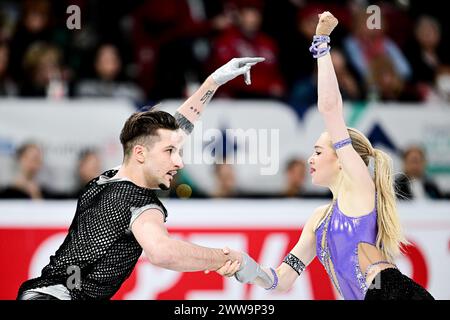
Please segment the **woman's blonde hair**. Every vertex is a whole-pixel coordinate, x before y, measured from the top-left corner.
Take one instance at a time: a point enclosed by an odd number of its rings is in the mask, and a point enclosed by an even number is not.
[[[409,243],[404,236],[397,211],[395,194],[393,180],[392,160],[390,156],[381,150],[373,148],[369,140],[359,131],[353,128],[348,128],[348,132],[352,141],[352,145],[355,150],[361,157],[365,164],[369,165],[371,156],[374,160],[374,181],[377,195],[376,202],[378,218],[377,217],[378,231],[376,242],[376,247],[382,252],[386,259],[392,262],[396,256],[400,254],[401,246]],[[324,214],[324,216],[332,209],[331,205]]]

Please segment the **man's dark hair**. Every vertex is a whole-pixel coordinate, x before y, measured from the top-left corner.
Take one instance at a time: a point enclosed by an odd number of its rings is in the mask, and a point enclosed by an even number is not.
[[[151,145],[154,141],[150,141],[149,138],[157,136],[157,130],[159,129],[178,130],[179,126],[175,118],[170,114],[166,112],[158,110],[159,111],[151,111],[137,112],[130,116],[125,123],[120,135],[120,140],[123,147],[125,160],[130,155],[133,147],[138,144],[144,144]]]

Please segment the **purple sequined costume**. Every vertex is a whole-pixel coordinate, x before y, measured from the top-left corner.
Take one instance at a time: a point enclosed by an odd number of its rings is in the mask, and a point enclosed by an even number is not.
[[[365,278],[359,266],[358,253],[358,244],[362,242],[375,245],[378,230],[377,225],[377,213],[376,208],[368,214],[356,218],[347,216],[340,211],[337,199],[331,211],[331,216],[323,221],[316,231],[316,244],[317,256],[329,274],[331,278],[329,265],[327,263],[327,256],[330,256],[334,269],[335,278],[338,283],[333,282],[342,295],[344,299],[355,300],[363,300],[368,289],[365,282]],[[326,245],[322,249],[322,238],[325,227],[329,220],[328,229],[326,236]]]

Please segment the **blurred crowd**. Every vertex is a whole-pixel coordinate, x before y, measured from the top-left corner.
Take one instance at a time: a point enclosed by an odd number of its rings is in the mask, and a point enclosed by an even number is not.
[[[96,149],[87,149],[80,152],[76,168],[74,174],[75,188],[68,192],[64,192],[42,185],[39,176],[43,169],[45,160],[43,152],[40,146],[34,142],[26,142],[18,147],[15,154],[16,165],[15,174],[11,182],[4,187],[0,188],[0,199],[31,199],[35,200],[48,199],[76,199],[88,182],[97,177],[102,173],[102,162],[101,155]]]
[[[283,171],[283,188],[280,192],[250,193],[240,189],[237,179],[235,167],[224,159],[223,163],[216,163],[212,168],[211,177],[214,182],[214,187],[209,191],[202,190],[185,174],[184,170],[180,170],[172,183],[170,191],[158,191],[159,197],[184,199],[193,198],[251,198],[255,199],[262,198],[322,198],[329,199],[333,196],[329,191],[315,192],[308,190],[307,182],[310,178],[308,173],[309,167],[308,160],[300,157],[293,157],[287,163]],[[101,155],[96,149],[86,149],[80,153],[74,175],[76,186],[71,192],[60,192],[48,189],[39,182],[39,174],[43,167],[44,157],[41,149],[38,144],[31,142],[26,142],[16,150],[16,159],[17,169],[13,181],[8,185],[0,189],[0,199],[31,199],[35,200],[48,199],[77,199],[88,182],[102,174],[102,160]],[[411,145],[403,151],[402,160],[403,165],[402,172],[396,175],[395,187],[398,200],[450,199],[450,194],[445,194],[432,179],[426,173],[427,162],[424,149],[417,145]]]
[[[450,32],[445,10],[429,1],[370,1],[242,0],[139,0],[117,1],[83,0],[3,0],[0,4],[0,97],[38,97],[54,99],[89,97],[108,97],[130,99],[137,107],[156,104],[162,99],[187,97],[214,70],[234,57],[261,56],[267,60],[252,70],[252,85],[247,87],[241,79],[235,79],[219,90],[216,96],[243,99],[272,99],[282,101],[291,106],[300,119],[317,100],[316,65],[308,50],[316,27],[318,13],[329,10],[339,19],[339,26],[332,35],[331,54],[344,101],[356,102],[379,101],[420,102],[420,106],[438,103],[450,103],[450,58],[448,45],[444,40]],[[0,191],[0,198],[75,198],[85,183],[100,173],[101,159],[96,150],[87,150],[80,155],[77,173],[78,188],[69,194],[56,194],[39,186],[36,178],[42,165],[42,153],[37,144],[27,143],[17,149],[17,175],[12,183]],[[395,181],[400,199],[445,197],[425,174],[426,162],[425,155],[421,147],[412,147],[404,152],[404,174]],[[196,197],[255,197],[239,190],[232,165],[217,164],[212,174],[217,180],[216,189],[205,195],[181,174],[177,176],[176,187],[166,196],[183,198]],[[294,158],[285,167],[285,190],[279,194],[263,195],[275,197],[328,197],[330,194],[316,194],[306,191],[308,160]],[[66,13],[70,4],[80,7],[81,29],[68,29],[66,20],[74,13]],[[374,4],[380,7],[380,28],[369,29],[367,7]]]
[[[302,0],[146,0],[110,1],[88,0],[34,0],[12,1],[5,0],[0,3],[0,96],[39,97],[61,98],[68,97],[120,97],[132,100],[137,106],[153,104],[163,99],[186,97],[215,69],[235,56],[262,56],[267,60],[252,71],[252,86],[246,86],[241,79],[234,80],[218,92],[221,97],[277,99],[289,103],[301,118],[306,110],[316,102],[316,65],[308,50],[315,31],[318,13],[328,9],[339,18],[340,24],[332,38],[332,57],[344,100],[352,101],[398,101],[429,102],[450,101],[450,64],[447,45],[443,40],[449,30],[443,24],[445,17],[439,7],[423,1],[371,1],[357,0],[337,2],[323,0],[318,2]],[[371,3],[380,7],[380,29],[369,29],[366,24],[371,14],[365,11]],[[73,13],[66,10],[71,4],[80,7],[80,29],[69,29],[66,22]]]

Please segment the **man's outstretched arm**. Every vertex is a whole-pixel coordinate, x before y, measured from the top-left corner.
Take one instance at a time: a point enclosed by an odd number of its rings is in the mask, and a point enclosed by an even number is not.
[[[152,264],[162,268],[183,272],[211,270],[216,270],[225,265],[229,261],[233,263],[233,266],[237,265],[242,259],[242,255],[235,251],[231,251],[225,255],[222,249],[214,249],[171,238],[164,224],[164,218],[160,211],[156,209],[148,209],[139,216],[132,224],[132,231],[136,239],[143,249],[145,254]]]
[[[200,117],[204,109],[220,86],[241,75],[244,75],[245,82],[249,85],[250,83],[250,68],[257,63],[265,60],[264,58],[256,57],[246,57],[244,58],[234,58],[211,74],[203,83],[198,90],[179,107],[174,115],[183,130],[186,134],[190,134],[193,130],[194,124]]]

